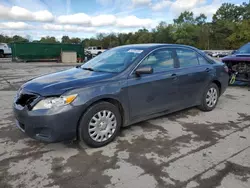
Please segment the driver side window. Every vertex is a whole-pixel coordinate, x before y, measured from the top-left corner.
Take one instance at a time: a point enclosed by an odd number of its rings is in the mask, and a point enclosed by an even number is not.
[[[174,68],[174,55],[172,49],[161,49],[153,52],[143,60],[139,67],[143,67],[148,66],[152,67],[154,71],[154,73],[160,72]]]

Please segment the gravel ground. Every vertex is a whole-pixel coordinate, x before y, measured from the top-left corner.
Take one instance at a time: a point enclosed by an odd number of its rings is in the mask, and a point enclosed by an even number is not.
[[[0,63],[0,182],[0,188],[14,187],[23,188],[40,188],[44,187],[63,188],[97,188],[101,187],[112,188],[135,188],[193,187],[209,188],[213,187],[226,188],[250,188],[250,91],[243,87],[229,87],[226,92],[220,99],[217,107],[214,111],[205,113],[193,108],[133,125],[122,129],[118,138],[110,144],[102,148],[94,149],[90,148],[80,149],[76,142],[45,144],[29,138],[15,127],[14,119],[12,113],[12,101],[17,89],[26,81],[36,76],[69,68],[71,65],[51,63]]]

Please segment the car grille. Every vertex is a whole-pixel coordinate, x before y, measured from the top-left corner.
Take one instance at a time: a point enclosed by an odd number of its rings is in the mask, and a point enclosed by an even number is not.
[[[16,104],[23,106],[23,107],[26,106],[30,105],[31,103],[39,97],[38,95],[31,93],[27,93],[23,91],[20,91],[20,92],[17,97]]]

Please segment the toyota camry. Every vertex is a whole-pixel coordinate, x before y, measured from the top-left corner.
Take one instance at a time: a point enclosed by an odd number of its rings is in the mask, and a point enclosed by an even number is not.
[[[229,79],[227,66],[223,63],[215,60],[196,48],[188,46],[171,44],[138,44],[117,47],[106,51],[84,64],[71,69],[35,78],[22,85],[18,91],[14,99],[13,108],[17,126],[30,137],[47,142],[55,142],[77,138],[81,142],[85,143],[92,147],[100,147],[109,143],[118,135],[120,128],[126,126],[145,120],[187,108],[197,106],[204,111],[210,111],[214,109],[220,97],[227,88]]]

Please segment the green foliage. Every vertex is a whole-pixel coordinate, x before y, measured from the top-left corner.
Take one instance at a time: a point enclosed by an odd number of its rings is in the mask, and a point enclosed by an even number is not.
[[[62,43],[71,43],[71,41],[69,37],[67,36],[63,36],[61,40]]]
[[[74,44],[81,44],[81,42],[82,42],[80,38],[76,37],[77,38],[72,37],[74,38],[70,38],[67,36],[63,36],[61,39],[61,43]]]
[[[241,46],[247,42],[250,41],[250,30],[249,32],[250,24],[250,20],[245,20],[241,23],[237,23],[235,28],[235,32],[232,33],[227,39],[228,44],[229,48],[233,49],[237,49],[240,45]]]
[[[239,6],[234,4],[228,3],[223,3],[222,5],[213,16],[213,22],[220,21],[226,21],[237,22],[242,20],[242,16],[245,9],[243,6]]]
[[[20,36],[16,35],[15,35],[12,37],[10,37],[3,35],[0,34],[0,43],[4,43],[19,42],[28,42],[29,40]]]
[[[174,23],[177,24],[185,24],[183,23],[194,24],[195,22],[195,20],[193,16],[194,16],[193,13],[193,12],[184,11],[184,12],[180,14],[180,16],[176,19],[174,19]]]
[[[207,17],[203,13],[196,17],[194,16],[193,12],[186,11],[180,14],[177,18],[173,20],[173,24],[168,24],[162,20],[155,29],[150,30],[143,28],[133,33],[126,33],[97,34],[96,37],[88,38],[82,40],[79,38],[70,38],[67,36],[63,36],[61,40],[62,43],[69,43],[78,44],[83,43],[85,47],[92,46],[100,46],[104,48],[110,48],[121,45],[143,43],[174,43],[191,45],[201,49],[237,49],[242,45],[250,41],[250,3],[243,3],[242,5],[238,5],[230,3],[224,3],[219,8],[214,15],[211,23],[207,22]],[[27,42],[28,39],[19,36],[7,37],[9,36],[0,35],[0,42],[10,43],[11,42]],[[46,36],[48,37],[42,37],[41,40],[35,42],[58,43],[55,37]]]
[[[47,37],[42,37],[40,40],[41,43],[58,43],[58,42],[55,37],[45,36]]]

